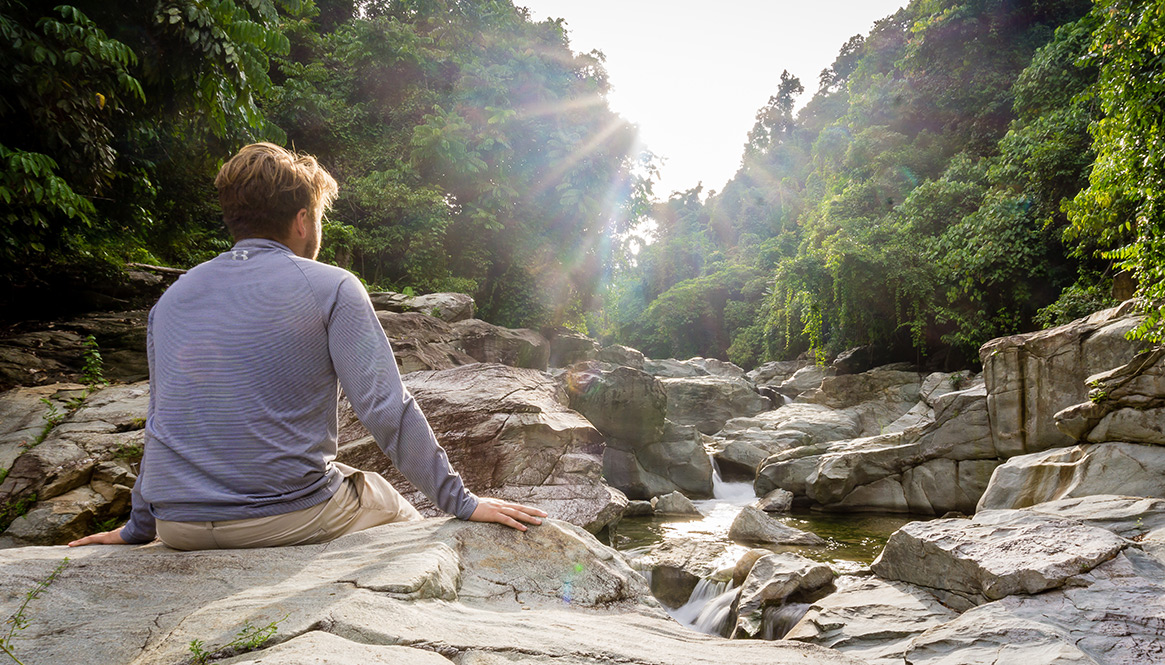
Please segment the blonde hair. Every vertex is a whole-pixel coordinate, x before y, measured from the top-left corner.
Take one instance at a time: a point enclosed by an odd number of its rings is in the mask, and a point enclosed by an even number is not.
[[[221,168],[214,181],[217,188],[226,226],[236,240],[254,237],[281,239],[289,232],[291,222],[302,208],[318,216],[331,205],[338,191],[336,182],[312,155],[294,153],[272,143],[256,143],[244,147]]]

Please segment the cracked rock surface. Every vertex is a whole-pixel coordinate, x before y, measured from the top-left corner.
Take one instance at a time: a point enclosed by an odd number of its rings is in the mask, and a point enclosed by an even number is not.
[[[67,554],[71,560],[57,579],[27,607],[28,627],[16,635],[13,646],[26,665],[120,664],[147,665],[189,662],[191,640],[202,640],[207,651],[218,652],[249,622],[257,627],[276,622],[276,636],[262,648],[245,654],[217,652],[215,663],[319,663],[376,663],[385,662],[430,665],[448,661],[486,665],[513,663],[722,663],[768,665],[775,662],[833,665],[856,665],[861,662],[821,647],[805,644],[726,640],[689,631],[672,621],[651,596],[643,579],[613,551],[576,526],[553,520],[523,533],[496,526],[440,518],[374,528],[321,545],[253,550],[179,552],[160,546],[29,547],[0,552],[0,613],[12,614],[36,582],[45,578]]]

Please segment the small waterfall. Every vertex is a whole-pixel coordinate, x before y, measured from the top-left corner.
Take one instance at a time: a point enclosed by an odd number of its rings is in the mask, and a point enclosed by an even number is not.
[[[737,594],[738,590],[732,586],[730,581],[720,582],[708,579],[701,579],[684,605],[670,612],[671,616],[682,625],[707,634],[721,635],[729,618],[732,604]]]
[[[713,456],[708,454],[713,468],[713,495],[714,499],[742,506],[755,500],[756,496],[753,484],[747,481],[737,482],[725,482],[722,477],[718,463]]]
[[[783,638],[792,628],[808,611],[810,604],[804,603],[788,603],[784,605],[766,607],[763,611],[762,619],[761,638],[767,640],[774,640]]]

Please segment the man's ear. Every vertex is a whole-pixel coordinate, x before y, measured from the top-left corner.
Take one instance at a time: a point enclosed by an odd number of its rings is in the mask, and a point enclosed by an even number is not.
[[[314,227],[310,219],[309,211],[304,207],[298,211],[292,226],[292,230],[295,237],[302,239],[308,237],[310,229]]]

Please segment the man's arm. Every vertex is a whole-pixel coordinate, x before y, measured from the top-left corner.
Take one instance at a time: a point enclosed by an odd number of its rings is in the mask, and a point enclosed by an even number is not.
[[[397,468],[442,510],[464,520],[495,522],[525,531],[523,523],[538,524],[546,514],[541,510],[495,499],[479,499],[466,489],[461,478],[451,467],[447,455],[436,439],[418,404],[403,385],[390,345],[363,288],[356,279],[347,279],[339,286],[328,324],[330,354],[339,380],[356,414]]]

